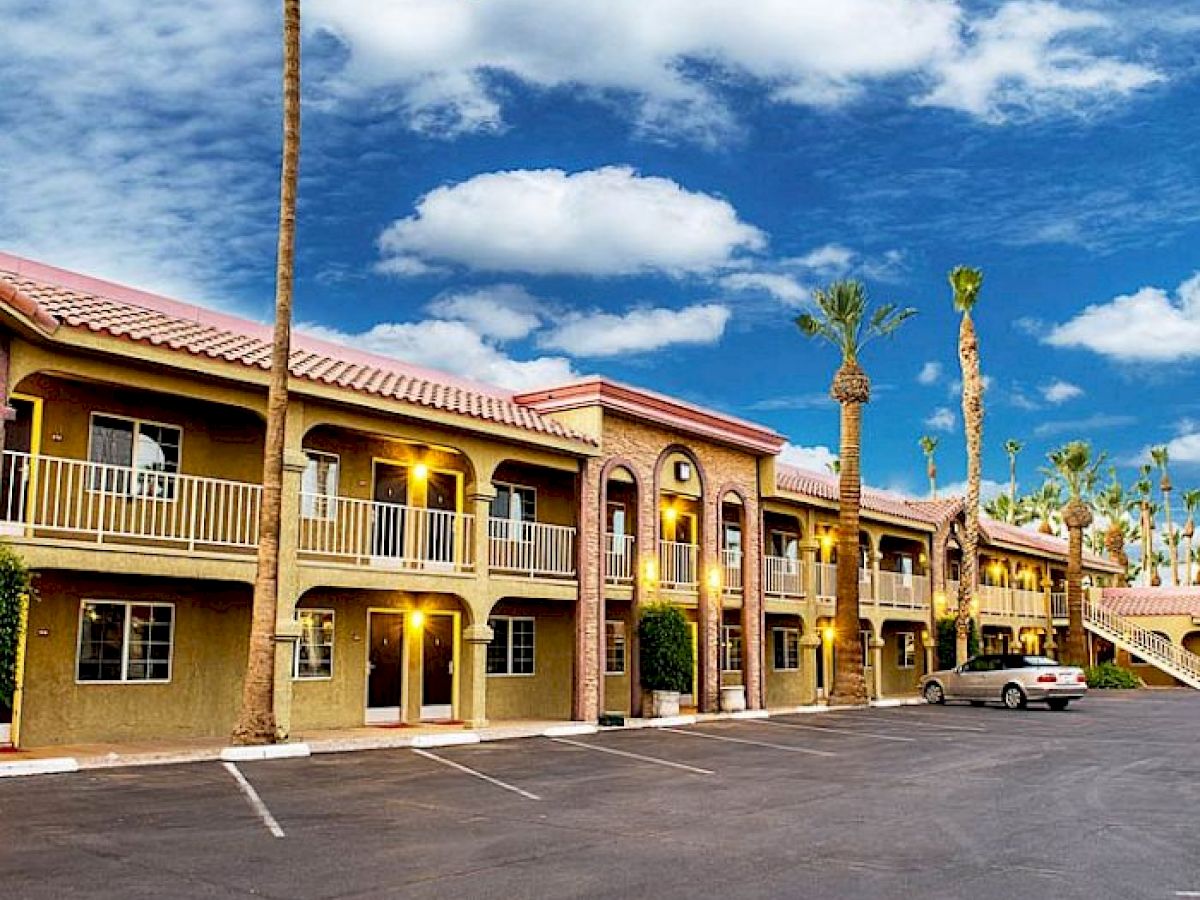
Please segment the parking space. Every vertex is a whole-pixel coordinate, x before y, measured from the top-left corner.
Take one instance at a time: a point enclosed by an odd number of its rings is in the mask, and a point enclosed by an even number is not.
[[[1175,897],[1200,888],[1194,828],[1200,781],[1195,745],[1200,694],[1094,697],[1064,713],[950,706],[854,710],[492,743],[425,750],[388,750],[226,766],[216,763],[90,772],[0,782],[0,892],[11,897],[200,897],[545,896],[690,895],[854,897]]]

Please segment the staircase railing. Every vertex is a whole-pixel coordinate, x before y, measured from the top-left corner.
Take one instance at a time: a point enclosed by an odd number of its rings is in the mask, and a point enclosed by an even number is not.
[[[1141,626],[1103,606],[1089,597],[1084,597],[1084,620],[1087,627],[1094,632],[1110,640],[1191,686],[1200,689],[1200,656],[1174,644],[1160,635]]]

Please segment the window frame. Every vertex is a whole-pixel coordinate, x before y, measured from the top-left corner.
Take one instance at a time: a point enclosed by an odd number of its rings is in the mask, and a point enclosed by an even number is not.
[[[533,543],[533,535],[528,527],[537,524],[537,511],[538,503],[537,490],[536,486],[504,481],[493,481],[493,485],[497,490],[497,499],[499,495],[499,489],[507,489],[510,497],[509,506],[509,515],[504,517],[496,516],[492,514],[489,507],[489,518],[496,522],[503,522],[505,534],[500,539],[515,542]],[[528,491],[532,499],[529,505],[530,515],[527,520],[524,515],[524,505],[522,509],[522,516],[519,520],[511,517],[511,498],[517,490],[522,491]]]
[[[330,681],[334,678],[336,647],[336,610],[329,608],[300,608],[295,610],[295,620],[299,625],[301,614],[312,614],[329,615],[331,623],[329,645],[329,675],[309,675],[301,674],[299,670],[300,660],[300,647],[302,639],[296,640],[293,649],[292,679],[296,681]]]
[[[174,649],[176,629],[176,603],[172,601],[147,601],[104,598],[81,598],[79,606],[75,645],[74,679],[76,684],[82,686],[95,685],[168,684],[172,682],[174,670]],[[80,669],[85,609],[90,605],[123,606],[124,612],[121,640],[121,677],[117,679],[85,679],[80,677]],[[168,639],[167,678],[142,678],[132,679],[128,677],[129,663],[130,636],[132,623],[131,608],[136,606],[165,607],[171,611]]]
[[[334,521],[337,516],[337,499],[340,495],[340,481],[342,472],[340,454],[313,448],[304,448],[302,452],[306,455],[306,473],[309,463],[317,461],[313,457],[322,457],[333,461],[335,473],[332,495],[318,491],[306,495],[303,490],[304,473],[302,473],[300,511],[302,520],[311,521]],[[312,500],[312,509],[306,508],[305,502],[308,497]],[[320,505],[324,505],[324,512],[317,510]]]
[[[88,438],[85,462],[90,466],[100,467],[101,472],[106,468],[128,469],[133,475],[126,491],[95,486],[95,470],[87,480],[86,492],[110,497],[142,499],[173,503],[177,498],[176,483],[183,475],[184,426],[176,424],[98,410],[90,410],[88,422]],[[136,462],[138,438],[143,425],[172,429],[178,432],[176,472],[156,472],[151,469],[138,469]],[[95,420],[98,416],[130,423],[133,427],[131,446],[131,459],[128,465],[100,462],[93,459],[92,455],[95,444]],[[137,476],[141,473],[166,477],[166,484],[170,485],[170,496],[156,496],[142,490]]]
[[[800,628],[792,626],[774,626],[772,630],[772,670],[778,672],[795,672],[800,671]],[[794,639],[794,665],[787,665],[789,654],[787,641]],[[783,658],[785,665],[781,667],[778,663],[778,642],[781,638],[785,642],[783,646]]]
[[[719,650],[719,664],[721,673],[739,673],[743,671],[745,660],[745,650],[742,626],[738,624],[721,624],[721,642]],[[735,631],[736,632],[738,667],[730,667],[731,649],[733,645]]]
[[[536,653],[537,646],[536,629],[536,616],[516,615],[489,615],[488,620],[489,626],[493,620],[503,620],[508,622],[506,646],[505,651],[506,669],[502,672],[487,672],[487,677],[524,678],[537,676]],[[528,621],[531,626],[531,643],[530,648],[531,668],[529,672],[513,672],[513,665],[514,633],[512,625],[518,621]]]
[[[896,631],[898,644],[897,665],[898,670],[910,670],[916,668],[916,633],[912,631]]]
[[[606,676],[625,676],[628,672],[628,635],[625,621],[621,619],[606,619],[604,624],[605,628],[605,654],[604,663]],[[618,671],[609,667],[610,650],[616,645],[610,640],[609,626],[620,626],[620,638],[619,643],[620,649],[621,667]]]

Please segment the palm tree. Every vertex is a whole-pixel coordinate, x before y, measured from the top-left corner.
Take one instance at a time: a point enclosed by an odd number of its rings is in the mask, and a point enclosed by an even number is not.
[[[1177,544],[1174,542],[1170,498],[1172,487],[1168,471],[1169,453],[1167,446],[1161,445],[1150,449],[1153,462],[1160,472],[1160,489],[1162,497],[1165,525],[1165,535],[1167,542],[1172,580],[1173,585],[1179,586],[1179,577]]]
[[[1093,515],[1088,503],[1095,486],[1098,472],[1104,460],[1104,453],[1094,458],[1090,444],[1084,441],[1073,441],[1047,454],[1051,465],[1047,472],[1058,479],[1065,488],[1069,499],[1063,510],[1063,518],[1069,534],[1067,573],[1068,630],[1066,645],[1066,660],[1080,666],[1087,664],[1087,651],[1083,622],[1082,570],[1083,532],[1093,521]]]
[[[1015,509],[1016,503],[1016,489],[1017,485],[1016,468],[1016,460],[1017,456],[1025,446],[1024,443],[1014,439],[1009,439],[1005,441],[1004,447],[1005,451],[1009,458],[1010,477],[1009,490],[1009,495],[1010,502]]]
[[[935,454],[939,441],[937,437],[925,435],[919,439],[919,445],[926,459],[928,476],[930,485],[930,495],[933,500],[937,498],[937,470],[935,458]]]
[[[1195,513],[1200,507],[1200,489],[1191,489],[1182,492],[1181,497],[1187,516],[1183,531],[1185,542],[1185,586],[1192,586],[1196,581],[1193,575],[1193,539],[1195,532]]]
[[[982,463],[981,452],[983,425],[983,390],[978,343],[972,315],[983,281],[983,271],[959,265],[949,273],[949,281],[952,288],[954,308],[961,314],[958,348],[962,379],[962,408],[967,451],[967,487],[964,537],[956,623],[956,661],[961,665],[967,658],[971,603],[978,578],[979,514]]]
[[[814,292],[815,313],[803,313],[794,320],[805,337],[824,339],[841,353],[841,363],[831,384],[831,396],[840,404],[839,513],[836,580],[837,590],[835,621],[835,663],[831,701],[835,703],[865,703],[867,696],[859,631],[859,527],[861,495],[860,457],[862,405],[870,400],[870,380],[857,361],[862,350],[872,340],[894,334],[917,310],[884,303],[871,311],[865,288],[859,281],[841,280]]]
[[[1139,510],[1139,526],[1141,542],[1141,562],[1138,569],[1144,584],[1150,587],[1153,567],[1147,564],[1151,554],[1154,510],[1151,500],[1152,483],[1150,477],[1152,468],[1148,463],[1139,467],[1139,477],[1132,487],[1131,493],[1134,498],[1133,502]]]
[[[1060,485],[1056,481],[1048,480],[1039,488],[1023,498],[1023,502],[1029,513],[1030,521],[1035,519],[1039,522],[1038,531],[1043,534],[1052,535],[1057,533],[1056,525],[1061,516],[1062,504],[1062,493]]]
[[[1115,468],[1111,468],[1109,485],[1095,495],[1094,504],[1097,510],[1106,519],[1106,528],[1104,533],[1103,548],[1112,560],[1127,570],[1129,561],[1124,549],[1129,501],[1124,489],[1117,476]],[[1118,576],[1118,586],[1124,586],[1125,576]]]
[[[983,505],[984,512],[989,518],[999,521],[1015,523],[1018,517],[1018,507],[1010,499],[1009,494],[998,494]]]
[[[274,635],[277,610],[284,446],[288,399],[288,385],[294,273],[296,204],[300,127],[300,0],[283,0],[283,133],[276,276],[275,307],[263,471],[263,486],[249,648],[240,711],[232,738],[239,744],[263,744],[280,740],[274,713]]]
[[[826,463],[826,467],[830,473],[836,476],[840,474],[841,468],[840,458],[835,458]]]

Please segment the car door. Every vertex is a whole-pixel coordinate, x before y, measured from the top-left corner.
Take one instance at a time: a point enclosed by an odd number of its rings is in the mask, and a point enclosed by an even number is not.
[[[964,665],[960,678],[959,698],[970,700],[982,700],[987,698],[989,676],[995,668],[997,661],[995,657],[987,655],[983,655],[972,658]]]

